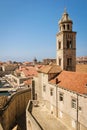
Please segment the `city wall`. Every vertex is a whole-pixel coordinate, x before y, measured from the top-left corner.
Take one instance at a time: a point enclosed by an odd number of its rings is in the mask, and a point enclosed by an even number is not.
[[[1,125],[3,130],[11,130],[13,127],[17,122],[17,121],[21,114],[23,114],[26,110],[27,105],[29,101],[30,98],[31,100],[31,89],[25,89],[27,90],[23,90],[19,92],[18,92],[12,96],[6,104],[1,110],[0,108],[0,117]]]
[[[41,126],[34,117],[32,113],[33,105],[32,99],[30,102],[29,100],[29,102],[26,109],[26,124],[27,128],[25,129],[30,130],[43,130],[43,128]]]

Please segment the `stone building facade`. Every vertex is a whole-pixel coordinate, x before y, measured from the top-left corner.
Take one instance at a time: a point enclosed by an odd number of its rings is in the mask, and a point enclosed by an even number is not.
[[[43,101],[43,103],[49,111],[50,113],[54,115],[63,122],[68,125],[68,127],[72,130],[87,130],[87,126],[86,121],[87,123],[87,116],[86,118],[87,113],[87,109],[86,111],[87,105],[87,89],[86,85],[87,81],[87,74],[77,73],[78,72],[63,71],[57,74],[59,75],[55,76],[52,80],[48,80],[48,75],[50,74],[42,72],[39,73],[38,82],[39,83],[35,86],[37,95],[37,100],[42,101]],[[37,90],[40,88],[39,93]],[[39,79],[40,77],[40,81]],[[40,87],[39,85],[40,83]],[[78,80],[75,80],[76,79]]]

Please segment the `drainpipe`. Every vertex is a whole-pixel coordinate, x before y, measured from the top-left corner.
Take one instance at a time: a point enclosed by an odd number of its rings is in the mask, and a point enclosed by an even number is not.
[[[56,78],[56,117],[58,117],[58,93],[57,95],[58,87],[58,78]]]
[[[35,82],[36,81],[32,80],[32,100],[35,100]]]
[[[77,129],[75,130],[79,130],[78,121],[78,104],[79,106],[78,99],[78,93],[77,96]]]

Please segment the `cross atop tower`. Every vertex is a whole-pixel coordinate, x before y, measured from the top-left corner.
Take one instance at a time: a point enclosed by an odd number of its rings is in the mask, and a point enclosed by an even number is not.
[[[64,9],[65,14],[67,11],[66,6]]]

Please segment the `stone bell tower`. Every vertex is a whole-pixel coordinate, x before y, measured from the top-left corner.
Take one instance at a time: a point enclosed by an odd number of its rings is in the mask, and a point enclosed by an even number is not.
[[[59,24],[59,31],[56,36],[57,46],[57,60],[56,58],[57,62],[57,66],[58,64],[62,69],[63,70],[72,71],[76,71],[76,32],[72,31],[72,28],[73,22],[69,17],[68,13],[65,11],[64,12],[61,19],[60,20],[58,24]]]

